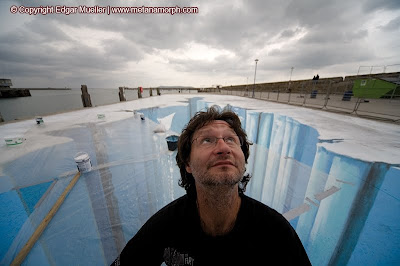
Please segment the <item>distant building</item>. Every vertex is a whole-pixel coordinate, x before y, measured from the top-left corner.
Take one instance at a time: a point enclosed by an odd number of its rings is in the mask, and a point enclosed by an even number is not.
[[[21,89],[9,88],[14,85],[12,84],[11,79],[0,79],[0,98],[7,98],[22,97],[31,96],[29,89]]]
[[[11,79],[0,79],[0,89],[10,89],[11,85],[12,87],[13,85],[11,81]]]

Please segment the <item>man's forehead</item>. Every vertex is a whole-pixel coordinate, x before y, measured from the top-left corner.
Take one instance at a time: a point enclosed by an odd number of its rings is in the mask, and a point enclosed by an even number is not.
[[[231,127],[226,121],[220,120],[214,120],[208,123],[204,126],[197,130],[196,133],[200,133],[204,131],[208,131],[212,130],[216,128],[226,128],[231,130],[234,131]]]

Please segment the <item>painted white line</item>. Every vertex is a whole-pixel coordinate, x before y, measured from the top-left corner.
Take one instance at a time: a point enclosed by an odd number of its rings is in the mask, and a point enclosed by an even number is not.
[[[309,198],[307,197],[306,196],[305,200],[317,207],[320,205],[316,203]]]
[[[348,184],[354,186],[355,186],[355,184],[351,182],[341,180],[337,179],[336,180],[336,181],[341,183]]]
[[[296,208],[292,209],[282,215],[289,221],[293,219],[310,210],[310,205],[303,203],[303,204]]]

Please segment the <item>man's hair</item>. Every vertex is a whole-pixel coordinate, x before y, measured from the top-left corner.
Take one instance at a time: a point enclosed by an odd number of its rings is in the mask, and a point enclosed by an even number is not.
[[[225,109],[220,111],[215,107],[213,106],[204,111],[197,112],[190,120],[184,129],[183,129],[178,141],[178,151],[176,157],[177,164],[180,169],[181,178],[179,181],[179,186],[183,187],[188,193],[191,189],[195,189],[195,182],[192,174],[185,171],[189,161],[194,133],[201,128],[211,122],[217,120],[226,121],[242,141],[241,148],[244,154],[246,165],[249,154],[249,145],[252,145],[247,139],[247,133],[242,129],[240,119],[234,112],[229,109]],[[239,192],[242,193],[245,191],[247,183],[248,183],[251,177],[248,173],[241,180],[239,186]]]

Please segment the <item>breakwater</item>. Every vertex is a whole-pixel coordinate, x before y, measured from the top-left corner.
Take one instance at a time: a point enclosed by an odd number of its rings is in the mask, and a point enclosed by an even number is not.
[[[391,78],[400,76],[400,72],[394,72],[390,73],[382,73],[367,75],[356,75],[341,77],[335,77],[321,78],[317,80],[308,79],[300,80],[295,80],[276,82],[248,84],[225,86],[217,88],[208,88],[200,89],[201,92],[215,92],[219,90],[238,91],[247,91],[251,94],[253,90],[256,92],[285,92],[300,93],[309,92],[313,90],[325,91],[329,88],[330,92],[340,94],[352,89],[355,80],[359,79],[374,78]]]
[[[31,96],[30,90],[45,90],[49,91],[50,90],[72,90],[69,88],[1,88],[0,91],[0,98],[6,98],[23,97],[27,97]]]

